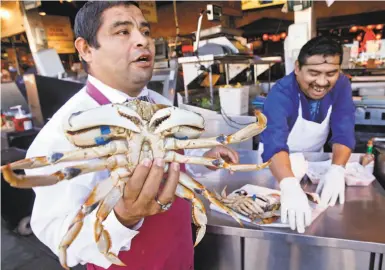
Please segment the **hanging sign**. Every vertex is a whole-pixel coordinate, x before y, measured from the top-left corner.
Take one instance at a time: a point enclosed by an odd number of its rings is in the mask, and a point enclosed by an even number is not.
[[[59,16],[47,15],[42,18],[43,23],[48,43],[48,47],[56,50],[58,54],[62,54],[75,53],[76,51],[74,45],[74,35],[69,18],[64,16]]]

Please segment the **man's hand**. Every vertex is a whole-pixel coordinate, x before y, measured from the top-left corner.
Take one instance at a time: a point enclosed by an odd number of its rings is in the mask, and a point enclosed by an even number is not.
[[[345,198],[345,168],[338,165],[333,164],[327,172],[327,173],[322,176],[316,190],[318,194],[322,191],[320,198],[321,200],[321,204],[325,206],[329,205],[330,206],[334,206],[339,197],[339,203],[343,205]]]
[[[239,163],[239,157],[238,153],[234,150],[228,147],[224,146],[215,146],[215,147],[211,149],[203,154],[203,157],[212,158],[216,158],[214,159],[220,158],[224,159],[227,163]],[[206,167],[212,170],[216,170],[216,168],[212,167]]]
[[[282,223],[289,223],[292,230],[294,230],[297,228],[298,233],[304,233],[306,227],[311,224],[311,209],[307,197],[305,193],[302,189],[300,185],[298,180],[294,177],[283,178],[280,183],[281,195],[281,217]]]
[[[168,170],[168,177],[162,190],[159,194],[159,188],[164,176],[164,160],[160,159],[155,159],[153,164],[149,159],[145,159],[141,164],[137,166],[132,176],[126,184],[123,196],[116,205],[114,209],[115,214],[120,222],[125,226],[129,228],[135,226],[143,217],[154,215],[161,212],[161,206],[155,201],[157,200],[163,204],[167,204],[173,201],[179,179],[180,167],[178,163],[171,163]]]

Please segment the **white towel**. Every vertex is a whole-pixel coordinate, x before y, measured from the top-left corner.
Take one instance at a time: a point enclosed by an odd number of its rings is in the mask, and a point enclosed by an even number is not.
[[[345,181],[346,185],[351,186],[366,186],[371,184],[375,180],[375,176],[373,175],[373,171],[374,161],[365,166],[362,165],[357,162],[351,162],[346,164]],[[310,180],[314,184],[318,184],[321,178],[328,170],[331,166],[333,160],[326,160],[328,161],[316,162],[309,162],[308,169],[306,173]]]

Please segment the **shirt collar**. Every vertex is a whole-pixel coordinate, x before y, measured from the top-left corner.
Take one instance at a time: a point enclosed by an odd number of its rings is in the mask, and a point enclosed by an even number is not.
[[[134,99],[135,97],[132,97],[123,92],[113,88],[103,83],[102,82],[91,75],[88,75],[88,81],[98,89],[107,99],[111,101],[111,103],[122,103],[130,99]],[[149,92],[147,88],[148,87],[144,87],[141,92],[137,97],[141,96],[148,96]]]

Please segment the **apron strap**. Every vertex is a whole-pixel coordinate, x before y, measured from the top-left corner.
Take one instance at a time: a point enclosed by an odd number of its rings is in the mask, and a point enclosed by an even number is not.
[[[86,91],[90,97],[92,97],[99,105],[103,105],[111,103],[109,99],[103,95],[103,93],[98,90],[95,86],[88,81],[87,80]]]

